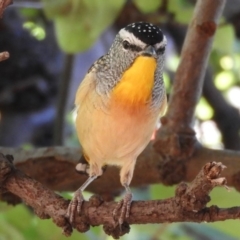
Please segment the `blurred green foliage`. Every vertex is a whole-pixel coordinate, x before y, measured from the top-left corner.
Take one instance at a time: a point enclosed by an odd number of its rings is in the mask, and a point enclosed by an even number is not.
[[[160,7],[162,1],[160,0],[147,0],[149,1],[143,0],[135,0],[133,1],[136,7],[144,14],[153,12],[157,11],[155,10]]]
[[[168,0],[168,12],[173,14],[176,21],[177,22],[184,24],[188,24],[190,21],[192,17],[193,11],[193,5],[188,2],[189,1],[181,0]]]
[[[43,0],[44,4],[44,8],[45,12],[49,19],[53,20],[55,27],[56,35],[59,45],[65,52],[70,53],[74,53],[86,50],[92,46],[95,41],[96,41],[106,28],[110,26],[116,18],[123,5],[125,1],[123,0],[107,0],[103,1],[99,0],[60,0],[56,1],[52,0]]]
[[[45,39],[46,35],[45,28],[41,14],[41,10],[37,9],[27,8],[21,8],[20,7],[19,12],[25,19],[25,21],[23,24],[23,28],[27,30],[30,34],[38,40],[40,41],[44,39]]]
[[[28,21],[23,24],[23,28],[27,29],[31,34],[34,37],[39,40],[43,40],[46,36],[46,34],[44,28],[41,26],[40,26],[34,22],[30,21]]]
[[[199,102],[196,108],[196,115],[199,119],[204,120],[208,120],[212,118],[213,116],[213,110],[209,105],[204,97],[202,97]]]

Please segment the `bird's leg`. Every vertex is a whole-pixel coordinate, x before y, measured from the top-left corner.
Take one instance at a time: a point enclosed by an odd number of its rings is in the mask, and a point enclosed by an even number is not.
[[[114,219],[118,218],[118,224],[121,226],[125,219],[129,217],[130,213],[130,209],[133,195],[129,187],[130,183],[132,179],[136,160],[137,159],[126,159],[125,163],[121,169],[120,174],[120,178],[121,184],[125,187],[126,191],[126,192],[123,198],[118,204],[116,208],[114,210],[113,215]],[[121,211],[120,213],[120,217],[118,214],[119,211]]]
[[[126,192],[123,198],[118,204],[116,208],[114,209],[113,216],[116,217],[118,216],[119,209],[121,211],[119,216],[118,219],[119,226],[121,226],[126,218],[129,218],[131,205],[132,199],[133,196],[131,191],[128,185],[126,183],[124,186],[126,190]]]
[[[70,203],[69,204],[66,214],[66,216],[72,224],[74,221],[76,210],[79,215],[81,211],[82,204],[84,200],[82,193],[89,184],[97,178],[97,175],[91,175],[80,188],[75,192],[73,197]]]

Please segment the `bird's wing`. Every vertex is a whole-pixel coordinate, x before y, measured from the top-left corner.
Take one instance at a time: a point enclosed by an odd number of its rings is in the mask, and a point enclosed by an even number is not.
[[[155,140],[157,130],[159,129],[161,125],[160,120],[161,117],[166,113],[167,105],[167,98],[165,94],[164,97],[164,98],[161,105],[160,104],[159,113],[156,126],[151,138],[151,140]]]
[[[159,117],[163,116],[166,112],[167,106],[167,97],[165,93],[161,106],[160,107],[159,113]]]
[[[95,91],[94,89],[96,85],[95,77],[96,77],[94,73],[90,72],[88,73],[87,73],[85,77],[81,83],[76,93],[75,101],[75,105],[77,109],[85,100],[87,95],[94,90]]]
[[[89,72],[85,77],[81,83],[77,91],[75,99],[75,112],[78,113],[79,108],[84,105],[87,108],[91,109],[93,108],[89,105],[93,105],[94,109],[97,109],[102,111],[108,114],[109,108],[108,104],[110,99],[106,96],[101,95],[97,92],[96,87],[97,89],[96,73],[94,72]]]

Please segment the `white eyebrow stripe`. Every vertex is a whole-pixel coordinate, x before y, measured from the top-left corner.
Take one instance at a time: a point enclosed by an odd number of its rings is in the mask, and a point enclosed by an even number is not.
[[[129,43],[133,44],[142,48],[142,49],[146,47],[146,44],[139,39],[133,34],[129,32],[124,29],[121,29],[119,33],[120,37],[125,40],[129,41]],[[165,35],[163,35],[163,40],[160,42],[155,44],[156,49],[158,49],[162,47],[165,47],[167,44],[167,40]]]
[[[132,44],[133,44],[142,48],[145,48],[146,46],[146,44],[144,43],[134,35],[133,34],[129,32],[124,29],[121,29],[119,33],[120,37],[125,40],[127,40]]]
[[[167,44],[167,39],[165,35],[163,35],[163,40],[159,43],[155,44],[156,49],[158,49],[162,47],[165,47]]]

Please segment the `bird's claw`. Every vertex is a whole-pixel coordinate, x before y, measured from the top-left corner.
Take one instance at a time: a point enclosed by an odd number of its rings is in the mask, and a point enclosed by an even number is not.
[[[74,194],[74,195],[67,209],[66,216],[69,220],[72,225],[74,222],[75,216],[77,211],[78,216],[79,214],[80,216],[82,206],[84,199],[81,191],[79,190],[77,190]]]
[[[130,214],[130,211],[132,199],[132,193],[130,192],[128,192],[124,197],[117,205],[113,212],[113,215],[114,219],[118,219],[118,223],[120,227],[123,223],[125,219],[129,218]],[[118,218],[118,213],[120,209],[121,211],[120,215]]]

